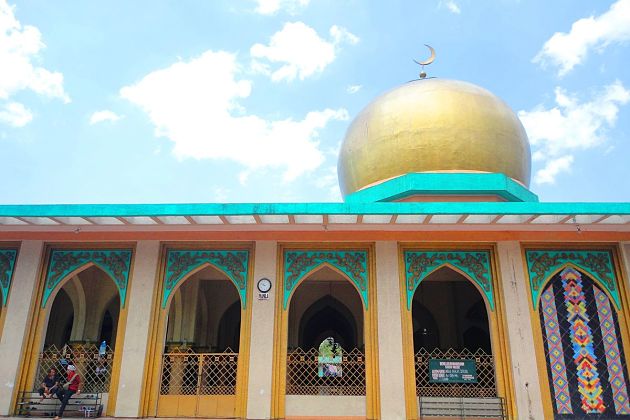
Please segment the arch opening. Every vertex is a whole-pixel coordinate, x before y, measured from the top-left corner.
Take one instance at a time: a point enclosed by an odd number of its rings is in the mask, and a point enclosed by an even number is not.
[[[167,313],[157,414],[161,417],[233,417],[235,409],[238,363],[241,333],[241,316],[242,312],[240,296],[233,282],[222,272],[211,265],[207,265],[180,281],[178,286],[174,291],[166,308]],[[185,398],[194,398],[190,402]]]
[[[303,279],[293,292],[288,309],[287,371],[287,395],[338,395],[361,396],[365,395],[365,349],[364,326],[364,308],[362,300],[355,286],[344,275],[329,267],[324,265]]]
[[[34,385],[36,388],[51,367],[62,373],[68,364],[74,364],[82,379],[82,392],[96,392],[107,393],[110,385],[113,359],[118,327],[118,322],[121,308],[119,291],[111,277],[96,265],[91,265],[61,282],[47,306],[47,318],[42,351]]]
[[[492,346],[490,325],[487,306],[483,296],[469,278],[448,266],[444,266],[431,273],[420,284],[414,293],[411,308],[416,374],[416,392],[419,397],[466,398],[485,398],[498,396],[495,375],[495,363]],[[465,376],[462,372],[448,378],[441,376],[444,372],[440,367],[443,361],[455,361],[462,364],[464,369],[471,372],[473,376]]]

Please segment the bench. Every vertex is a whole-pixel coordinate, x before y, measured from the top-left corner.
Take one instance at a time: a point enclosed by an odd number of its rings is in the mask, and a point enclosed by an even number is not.
[[[20,392],[16,411],[16,415],[28,417],[32,416],[37,417],[52,417],[56,416],[61,404],[60,400],[55,396],[45,399],[40,403],[41,397],[38,392]],[[82,393],[80,394],[74,394],[69,400],[64,411],[64,417],[68,416],[81,417],[100,417],[102,413],[102,397],[101,393]]]
[[[505,410],[502,398],[457,398],[435,397],[419,397],[420,418],[441,417],[456,417],[462,419],[470,418],[489,419],[506,419]]]

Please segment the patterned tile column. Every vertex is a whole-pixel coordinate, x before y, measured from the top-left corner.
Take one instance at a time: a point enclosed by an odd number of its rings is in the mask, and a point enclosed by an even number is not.
[[[498,254],[500,278],[502,283],[505,315],[509,321],[507,331],[509,338],[512,367],[518,415],[518,419],[544,419],[538,369],[534,357],[535,351],[532,326],[530,320],[530,305],[528,299],[528,285],[521,252],[520,244],[515,241],[498,242]]]

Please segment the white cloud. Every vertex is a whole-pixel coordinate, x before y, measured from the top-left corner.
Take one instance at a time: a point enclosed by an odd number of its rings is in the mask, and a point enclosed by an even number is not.
[[[552,159],[546,162],[545,167],[537,172],[535,175],[535,182],[538,184],[554,184],[557,175],[562,172],[570,172],[571,168],[574,158],[572,155],[567,155],[558,158]]]
[[[618,43],[630,40],[630,0],[619,0],[600,16],[584,18],[574,22],[569,33],[556,32],[544,45],[533,61],[544,66],[551,64],[559,67],[558,72],[559,76],[563,76],[585,60],[590,50],[595,49],[600,51],[612,43]]]
[[[16,102],[12,102],[3,105],[0,109],[0,122],[5,123],[14,127],[22,127],[29,123],[32,120],[33,116],[30,110],[27,109],[23,104]]]
[[[342,201],[342,198],[339,186],[338,174],[337,169],[337,165],[333,165],[321,170],[319,175],[313,178],[314,185],[318,188],[326,191],[328,195],[328,200],[336,202]]]
[[[519,116],[525,127],[532,146],[537,149],[533,155],[534,161],[544,162],[546,166],[534,176],[537,183],[551,183],[559,173],[568,170],[573,160],[572,152],[591,149],[605,143],[607,139],[607,130],[615,126],[619,107],[630,102],[630,90],[626,89],[620,81],[616,81],[595,94],[590,101],[581,101],[575,95],[571,95],[560,88],[556,88],[555,93],[556,106],[549,109],[539,106],[530,111],[520,111]]]
[[[358,92],[358,91],[362,89],[362,85],[349,85],[346,90],[348,94],[354,94]]]
[[[444,5],[451,13],[456,14],[460,14],[461,10],[458,4],[453,0],[446,0],[446,1],[439,3]]]
[[[295,13],[300,9],[306,7],[310,2],[310,0],[254,0],[257,4],[255,11],[260,14],[267,15],[272,15],[276,13],[282,9],[283,10],[291,14]]]
[[[272,36],[268,45],[256,44],[251,47],[250,54],[256,59],[263,59],[273,64],[280,64],[279,68],[271,70],[268,64],[255,61],[252,68],[269,75],[274,82],[284,80],[291,81],[298,77],[302,80],[322,71],[335,60],[337,52],[342,43],[356,44],[360,39],[344,28],[336,26],[332,26],[329,31],[331,38],[330,42],[321,38],[315,30],[302,22],[285,23],[283,28]]]
[[[334,25],[330,28],[329,32],[333,39],[333,44],[337,45],[345,42],[351,45],[357,44],[360,40],[360,38],[354,34],[348,31],[346,28]]]
[[[311,111],[301,120],[286,119],[270,121],[248,113],[238,101],[251,95],[252,81],[237,79],[240,72],[235,55],[227,52],[208,51],[198,57],[186,62],[178,62],[166,68],[152,72],[135,84],[121,89],[121,96],[142,108],[148,115],[155,127],[155,135],[167,137],[174,142],[174,154],[180,158],[211,159],[227,159],[243,164],[247,173],[264,168],[284,168],[284,180],[289,181],[318,167],[324,159],[318,140],[318,134],[330,121],[349,119],[346,109]]]
[[[102,111],[97,111],[92,114],[89,121],[91,125],[97,124],[98,123],[107,121],[111,122],[115,122],[123,118],[112,111],[108,110],[100,110]]]
[[[28,25],[23,26],[14,16],[12,7],[7,4],[5,0],[0,0],[0,64],[0,99],[7,99],[14,93],[18,91],[28,89],[45,96],[56,98],[69,102],[69,98],[63,88],[63,75],[58,72],[52,72],[44,68],[34,65],[32,61],[38,59],[38,54],[45,46],[41,38],[41,33],[36,27]]]
[[[63,89],[63,75],[58,72],[52,72],[35,64],[40,58],[39,53],[45,46],[40,32],[36,27],[28,25],[22,25],[16,18],[12,7],[4,0],[0,0],[0,99],[3,103],[3,115],[2,120],[17,127],[25,125],[32,119],[32,115],[23,104],[15,102],[8,102],[15,93],[24,90],[30,90],[43,96],[60,99],[67,103],[70,99]]]

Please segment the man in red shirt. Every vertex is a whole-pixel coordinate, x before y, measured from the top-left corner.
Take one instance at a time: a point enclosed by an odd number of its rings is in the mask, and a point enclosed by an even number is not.
[[[61,404],[58,415],[53,420],[59,420],[63,415],[66,406],[69,400],[74,394],[79,392],[80,381],[80,377],[76,370],[76,367],[73,365],[67,365],[67,381],[61,386],[59,391],[57,392],[57,396],[61,402]]]

